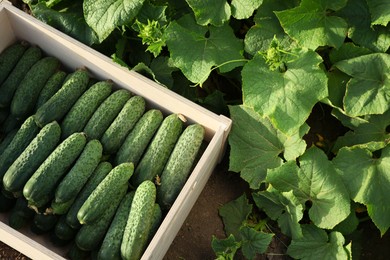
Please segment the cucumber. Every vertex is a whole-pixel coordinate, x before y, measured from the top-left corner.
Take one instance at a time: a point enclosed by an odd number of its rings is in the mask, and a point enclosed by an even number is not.
[[[54,233],[57,238],[65,242],[74,239],[79,229],[75,229],[69,226],[66,221],[66,215],[61,215],[58,220],[54,228]]]
[[[1,155],[8,146],[15,136],[18,131],[18,129],[13,129],[11,132],[7,133],[3,139],[1,140],[0,147],[0,157]]]
[[[35,106],[35,112],[55,94],[62,86],[65,79],[67,75],[64,71],[60,70],[58,70],[50,77],[41,91]]]
[[[25,226],[34,216],[35,212],[31,209],[28,206],[28,204],[25,198],[21,197],[16,200],[16,201],[15,205],[11,211],[10,215],[9,216],[9,224],[12,228],[17,229],[19,229]]]
[[[156,187],[152,181],[146,180],[139,185],[136,190],[124,232],[121,247],[121,254],[122,258],[127,260],[132,259],[140,259],[141,256],[146,247],[149,233],[151,229],[155,204],[156,194]]]
[[[120,147],[127,135],[133,128],[136,123],[140,118],[143,114],[145,110],[145,101],[143,97],[139,96],[133,96],[127,101],[121,110],[118,115],[104,133],[101,140],[105,154],[112,154],[116,152]]]
[[[8,107],[11,103],[13,97],[16,90],[26,74],[32,66],[42,58],[42,52],[40,48],[36,46],[30,46],[24,53],[5,81],[1,84],[0,89],[0,107]]]
[[[0,177],[1,183],[5,173],[11,165],[19,156],[38,133],[40,129],[36,124],[32,116],[26,119],[18,130],[14,137],[2,154],[0,156]]]
[[[162,208],[162,209],[167,210],[171,207],[177,196],[183,187],[189,175],[194,162],[204,138],[205,129],[199,124],[194,124],[187,126],[179,138],[160,177],[160,184],[157,189],[157,200]]]
[[[59,217],[57,215],[49,214],[42,214],[36,213],[31,224],[30,229],[33,233],[40,235],[50,232],[55,226],[57,222]]]
[[[89,77],[88,72],[84,69],[79,69],[72,73],[71,73],[60,89],[44,104],[36,111],[35,115],[35,119],[38,125],[41,127],[50,122],[55,120],[59,122],[66,114],[70,110],[73,105],[78,99],[86,90],[88,86]]]
[[[89,196],[96,188],[100,183],[109,173],[112,169],[112,165],[108,162],[104,161],[99,164],[95,170],[92,175],[88,180],[86,184],[80,192],[77,197],[68,211],[66,215],[66,220],[69,225],[74,228],[77,228],[81,226],[80,222],[77,218],[77,214],[79,210]]]
[[[128,135],[121,146],[116,154],[115,158],[115,162],[117,165],[126,162],[133,162],[134,165],[137,166],[139,160],[149,144],[160,125],[163,119],[163,116],[160,110],[155,109],[151,109],[142,116]]]
[[[10,107],[11,114],[18,118],[22,119],[32,114],[33,112],[40,93],[42,89],[45,85],[48,79],[59,69],[60,63],[58,59],[54,57],[44,57],[34,64],[25,75],[15,92]]]
[[[10,198],[6,196],[1,192],[0,193],[0,213],[3,213],[9,211],[14,207],[16,200],[16,198]]]
[[[101,213],[112,203],[113,198],[118,197],[117,191],[117,187],[126,184],[127,186],[129,180],[133,173],[134,168],[132,163],[123,163],[113,168],[110,172],[101,182],[90,195],[78,211],[77,216],[78,219],[81,224],[88,224],[92,223],[96,221],[101,217]]]
[[[23,188],[23,195],[29,202],[30,206],[38,208],[50,202],[54,195],[55,189],[59,182],[79,156],[83,149],[86,143],[86,138],[84,133],[75,133],[60,143],[32,175]]]
[[[120,184],[122,185],[117,187],[116,196],[110,199],[110,203],[106,209],[100,213],[101,217],[95,222],[91,224],[86,224],[82,226],[76,236],[75,241],[78,247],[83,250],[88,250],[90,251],[98,249],[100,245],[103,240],[115,214],[119,204],[126,193],[128,188],[127,184]]]
[[[40,131],[8,169],[4,175],[3,179],[3,183],[5,190],[13,192],[15,197],[22,195],[22,191],[24,186],[28,180],[59,143],[61,131],[59,124],[55,121],[43,127]]]
[[[65,203],[69,206],[64,208],[67,210],[72,205],[67,202],[73,202],[78,194],[90,177],[95,169],[98,165],[102,157],[102,153],[103,149],[101,143],[97,140],[91,140],[85,145],[84,149],[79,157],[69,172],[65,176],[61,181],[57,187],[55,193],[54,202],[52,205],[56,203],[61,204]],[[66,213],[56,211],[54,206],[54,214],[61,214]]]
[[[124,229],[126,225],[132,202],[134,197],[135,191],[129,191],[122,200],[117,210],[109,228],[105,236],[101,246],[98,253],[98,259],[121,260],[121,255],[120,250]]]
[[[3,123],[0,129],[0,132],[4,134],[6,134],[10,132],[15,129],[19,128],[21,124],[23,121],[20,120],[13,115],[11,114],[9,114]]]
[[[8,116],[9,114],[9,108],[7,107],[5,108],[0,108],[0,129],[1,127],[1,126]]]
[[[61,124],[62,132],[62,138],[64,139],[74,132],[81,132],[93,114],[102,102],[111,94],[113,82],[109,81],[102,81],[96,83],[89,88],[76,102],[72,107],[63,120]]]
[[[21,58],[24,53],[28,47],[28,43],[23,41],[21,42],[13,43],[0,53],[0,85],[4,82],[11,72]]]
[[[160,225],[162,220],[162,211],[160,205],[157,203],[155,203],[153,211],[152,221],[152,225],[148,235],[148,239],[147,240],[149,244],[151,240],[152,240]]]
[[[182,131],[183,123],[180,118],[178,114],[169,114],[163,121],[156,133],[145,153],[135,170],[134,174],[130,181],[133,187],[137,187],[141,183],[146,180],[153,180],[155,177],[160,175],[167,161],[174,146]]]
[[[99,140],[118,114],[131,95],[129,91],[125,89],[121,89],[115,91],[108,97],[104,101],[96,110],[88,121],[86,125],[83,130],[87,135],[88,139],[97,139]]]
[[[70,260],[77,260],[90,259],[90,251],[86,251],[79,248],[76,243],[73,243],[70,247],[66,255]]]

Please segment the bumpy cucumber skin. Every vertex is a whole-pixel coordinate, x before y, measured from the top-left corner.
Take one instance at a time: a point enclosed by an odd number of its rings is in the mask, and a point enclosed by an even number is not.
[[[36,111],[35,115],[35,119],[38,125],[41,127],[50,122],[55,120],[60,122],[66,114],[71,108],[78,99],[86,90],[88,86],[89,77],[88,72],[84,69],[79,69],[72,73],[71,73],[60,89],[44,104]]]
[[[40,93],[35,107],[35,111],[36,111],[54,95],[62,86],[65,78],[66,78],[67,74],[67,73],[61,70],[58,70],[50,77],[43,88]]]
[[[69,225],[73,228],[77,228],[81,226],[80,222],[77,218],[77,214],[79,210],[89,196],[96,188],[105,177],[109,174],[112,169],[112,164],[106,161],[102,161],[97,167],[83,188],[80,192],[68,211],[66,215],[66,220]]]
[[[160,205],[157,203],[155,203],[153,211],[152,221],[152,225],[148,235],[148,243],[152,240],[159,227],[161,223],[162,217],[162,211]]]
[[[55,202],[59,203],[74,200],[77,195],[88,180],[99,163],[102,157],[102,153],[103,149],[101,143],[97,140],[90,140],[86,145],[80,156],[70,170],[61,181],[59,185],[57,186],[55,194]]]
[[[110,259],[111,260],[121,260],[121,254],[120,249],[122,241],[124,231],[128,218],[132,202],[134,197],[135,191],[129,191],[122,200],[118,208],[109,228],[105,236],[101,246],[98,253],[98,260]]]
[[[103,240],[106,233],[111,223],[117,209],[121,201],[125,195],[127,191],[128,187],[126,184],[122,184],[121,186],[117,187],[116,196],[112,198],[110,204],[105,210],[101,212],[101,216],[98,220],[93,223],[83,225],[80,229],[76,236],[75,241],[78,247],[84,250],[97,250]]]
[[[54,195],[54,192],[57,185],[62,176],[68,171],[71,166],[76,160],[82,151],[86,143],[86,136],[82,133],[75,133],[59,144],[55,149],[38,168],[24,186],[23,190],[23,194],[26,199],[29,200],[29,205],[37,207],[41,207],[50,202]]]
[[[141,160],[136,168],[133,176],[130,181],[133,187],[137,187],[141,183],[146,180],[153,180],[157,176],[161,174],[173,148],[182,131],[183,123],[180,118],[178,114],[171,114],[165,118],[159,128]]]
[[[45,57],[36,62],[25,75],[23,79],[16,90],[14,95],[10,106],[11,110],[11,114],[15,115],[15,117],[22,119],[32,114],[33,112],[40,93],[42,89],[45,85],[48,79],[56,72],[60,65],[59,59],[49,56],[51,57]],[[50,120],[50,122],[54,120]]]
[[[24,53],[5,81],[1,84],[0,89],[0,107],[6,107],[10,105],[14,94],[19,84],[22,80],[31,67],[42,58],[42,52],[40,48],[35,46],[30,46]]]
[[[99,140],[118,114],[123,107],[126,102],[130,99],[131,95],[129,91],[124,89],[120,89],[115,91],[108,97],[104,101],[96,110],[88,121],[86,125],[83,130],[87,135],[88,139],[97,139]]]
[[[117,187],[125,184],[127,185],[128,181],[132,175],[134,170],[134,167],[132,163],[124,163],[114,167],[111,171],[101,182],[96,188],[90,195],[78,211],[77,216],[78,219],[81,224],[88,224],[92,223],[96,221],[101,217],[101,213],[110,205],[113,198],[117,196]]]
[[[21,195],[21,193],[25,184],[32,175],[43,162],[55,148],[58,144],[60,140],[61,130],[59,124],[55,121],[53,121],[40,130],[39,132],[8,169],[3,178],[3,183],[5,190],[12,192],[17,196]]]
[[[0,177],[1,183],[5,173],[11,165],[19,156],[29,144],[38,133],[40,129],[36,124],[33,117],[30,117],[25,120],[10,143],[1,155],[0,158]]]
[[[67,224],[65,215],[61,215],[58,220],[54,228],[54,232],[57,238],[58,238],[64,241],[69,241],[73,239],[76,235],[78,231],[78,229],[75,229],[70,226]]]
[[[178,140],[160,177],[160,184],[157,189],[157,200],[162,208],[165,210],[169,209],[184,185],[184,184],[187,179],[199,150],[204,138],[205,129],[199,124],[193,124],[186,127]]]
[[[118,150],[125,139],[128,133],[132,130],[134,126],[143,114],[145,110],[145,101],[143,97],[139,96],[133,96],[126,102],[122,109],[106,131],[104,133],[101,139],[105,154],[113,154]]]
[[[124,233],[121,245],[121,255],[124,260],[135,260],[140,258],[145,248],[152,225],[156,196],[156,188],[153,182],[148,180],[143,182],[137,187],[131,207]]]
[[[6,79],[9,75],[20,59],[28,47],[28,44],[25,42],[18,42],[13,44],[12,44],[0,53],[0,84],[2,84]]]
[[[113,83],[110,81],[102,81],[96,83],[83,93],[83,94],[76,102],[72,107],[64,118],[61,124],[62,132],[62,139],[64,139],[70,135],[75,132],[81,132],[93,114],[102,102],[111,94]]]
[[[163,120],[163,116],[161,111],[156,109],[151,109],[144,113],[144,114],[139,120],[134,127],[127,136],[126,138],[117,152],[115,158],[115,163],[118,164],[125,162],[132,162],[136,167],[142,155],[146,149],[160,125]]]

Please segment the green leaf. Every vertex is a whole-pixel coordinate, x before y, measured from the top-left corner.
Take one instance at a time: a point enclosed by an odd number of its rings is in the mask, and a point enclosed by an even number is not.
[[[366,205],[371,218],[380,231],[382,235],[387,231],[390,226],[390,199],[389,195],[390,191],[390,145],[388,145],[380,151],[374,153],[367,149],[359,147],[345,147],[339,150],[338,155],[332,160],[349,192],[352,199],[356,202],[361,203]]]
[[[337,15],[347,20],[349,28],[348,31],[348,37],[353,40],[354,43],[363,47],[365,47],[377,52],[385,52],[389,49],[390,43],[390,34],[389,27],[379,26],[371,26],[371,17],[366,0],[348,0],[347,4],[344,8],[337,12]]]
[[[241,240],[240,228],[247,219],[252,210],[252,205],[248,203],[248,198],[247,200],[245,193],[239,197],[225,204],[219,209],[219,214],[222,218],[224,224],[225,234],[233,234],[236,239]]]
[[[274,12],[275,11],[283,10],[289,8],[295,7],[297,1],[271,0],[264,0],[254,16],[255,25],[252,26],[245,35],[245,51],[251,54],[251,55],[255,55],[258,51],[266,51],[269,47],[275,36],[279,40],[281,45],[286,49],[292,44],[293,40],[285,33],[278,20]]]
[[[143,5],[138,14],[137,15],[137,20],[145,24],[147,24],[149,20],[158,21],[161,25],[165,25],[167,23],[167,19],[166,12],[168,6],[164,5],[154,5],[148,1],[145,1]]]
[[[340,61],[349,59],[361,56],[372,53],[372,51],[364,47],[358,46],[351,42],[345,42],[340,48],[336,49],[332,49],[329,54],[329,58],[332,64],[333,64]]]
[[[292,240],[288,248],[287,253],[292,257],[296,259],[308,260],[327,259],[351,259],[350,251],[351,250],[344,246],[345,240],[342,234],[336,231],[332,232],[328,235],[325,230],[321,230],[313,225],[302,225],[303,237]]]
[[[322,63],[322,59],[316,52],[306,49],[294,49],[289,55],[290,61],[284,63],[288,69],[284,72],[276,70],[271,70],[263,56],[258,54],[244,66],[242,72],[244,105],[252,107],[257,112],[265,117],[269,117],[275,127],[288,135],[297,131],[305,122],[309,116],[314,105],[328,95],[327,86],[327,78],[325,72],[318,66]]]
[[[227,25],[219,27],[210,26],[206,27],[197,25],[193,17],[188,14],[180,19],[170,23],[166,30],[166,42],[172,59],[175,66],[179,68],[188,79],[193,82],[202,84],[208,77],[213,66],[219,66],[225,63],[229,63],[218,68],[223,72],[227,72],[238,66],[243,64],[240,62],[230,62],[236,60],[243,60],[243,44],[242,40],[236,38],[231,27]]]
[[[134,19],[140,10],[145,0],[84,0],[83,3],[84,16],[87,23],[97,34],[100,42],[107,38],[116,27],[124,25],[128,23]]]
[[[237,251],[240,247],[241,243],[236,241],[234,235],[230,234],[226,239],[217,239],[213,234],[211,245],[213,250],[218,258],[217,259],[229,260],[233,260],[235,255]]]
[[[374,25],[380,25],[387,26],[390,20],[390,2],[387,0],[366,0],[368,5],[371,16],[371,24]]]
[[[57,11],[57,10],[49,8],[44,3],[40,3],[31,6],[31,10],[34,16],[38,19],[46,23],[70,36],[88,45],[98,43],[98,39],[96,34],[86,23],[83,17],[82,12],[82,7],[80,3],[76,2],[65,9]]]
[[[195,15],[196,20],[199,25],[206,25],[211,24],[215,26],[222,26],[225,22],[229,20],[231,14],[231,10],[229,4],[224,0],[205,0],[201,1],[195,0],[186,0],[186,1],[193,11]]]
[[[236,18],[237,19],[245,19],[249,18],[258,7],[262,4],[263,0],[232,0],[231,3],[231,8],[232,16]]]
[[[352,129],[344,135],[338,138],[333,148],[333,151],[337,151],[344,146],[348,146],[361,145],[372,142],[388,143],[390,139],[390,134],[388,130],[390,123],[390,109],[381,115],[375,115],[365,116],[364,120],[355,125],[351,124],[347,125]]]
[[[328,159],[321,149],[315,147],[311,147],[299,158],[299,167],[292,161],[287,162],[278,168],[269,170],[266,180],[276,189],[282,192],[286,192],[292,190],[294,194],[299,200],[303,204],[310,200],[311,204],[309,211],[309,216],[312,221],[317,227],[331,229],[346,218],[350,213],[350,198],[348,192],[341,179],[337,176],[336,171],[333,165]]]
[[[356,210],[351,210],[351,212],[349,216],[344,220],[334,227],[333,231],[337,231],[343,234],[344,236],[352,234],[357,228],[359,224],[360,223],[355,211]]]
[[[302,138],[309,128],[305,125],[296,133],[292,136],[288,137],[273,127],[269,120],[263,118],[251,108],[242,105],[240,106],[229,106],[230,116],[233,122],[232,129],[228,139],[231,148],[230,157],[229,170],[237,172],[240,172],[242,178],[247,181],[252,189],[258,189],[260,185],[265,179],[267,170],[280,166],[282,162],[280,155],[284,152],[283,157],[288,160],[293,160],[305,151],[306,145]]]
[[[265,253],[268,247],[271,242],[274,235],[275,234],[269,233],[265,233],[246,226],[242,226],[240,230],[241,235],[242,239],[241,245],[241,249],[246,259],[255,259],[253,258],[257,255],[255,254],[261,254]]]
[[[323,0],[316,1],[308,0],[302,0],[300,6],[287,10],[275,12],[282,26],[287,33],[300,44],[305,47],[315,50],[320,46],[325,46],[340,47],[344,41],[347,30],[347,24],[345,20],[332,14],[332,12],[340,9],[346,4],[347,0],[335,0],[331,1]]]
[[[171,59],[165,56],[160,56],[154,59],[153,59],[150,65],[150,69],[152,70],[155,75],[156,81],[170,88],[173,86],[173,82],[174,80],[172,74],[173,72],[178,70],[172,63]]]
[[[334,66],[352,77],[347,84],[346,94],[344,100],[344,105],[346,113],[352,116],[360,116],[370,114],[381,114],[390,108],[390,55],[382,53],[374,53],[338,62]]]
[[[274,189],[269,189],[266,191],[261,191],[256,193],[252,193],[252,196],[257,206],[261,209],[273,220],[277,220],[279,226],[282,232],[287,235],[293,238],[302,237],[302,232],[301,227],[299,223],[303,216],[303,207],[299,200],[294,196],[293,191],[287,192],[279,192]]]

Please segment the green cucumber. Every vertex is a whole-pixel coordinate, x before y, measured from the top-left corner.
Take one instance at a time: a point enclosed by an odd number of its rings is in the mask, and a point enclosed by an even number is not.
[[[65,242],[65,241],[69,241],[75,238],[76,235],[79,230],[80,229],[75,229],[68,225],[66,221],[66,215],[61,215],[58,220],[54,228],[54,233],[57,238]]]
[[[66,220],[69,225],[74,228],[78,228],[81,225],[77,217],[77,213],[89,196],[96,188],[105,177],[109,174],[112,169],[112,165],[108,162],[104,161],[99,164],[83,188],[80,192],[77,197],[68,211],[66,215]]]
[[[9,114],[2,125],[1,124],[0,132],[4,134],[6,134],[10,132],[15,129],[19,128],[21,124],[22,121],[15,117],[14,115],[10,114]]]
[[[44,104],[36,111],[35,115],[35,119],[38,125],[41,127],[50,122],[55,120],[59,122],[66,114],[70,110],[73,105],[78,99],[86,90],[88,86],[89,77],[88,72],[84,69],[79,69],[74,72],[70,74],[68,78],[63,84],[61,88]]]
[[[186,127],[177,142],[160,177],[160,184],[157,189],[157,200],[162,208],[162,209],[167,210],[170,208],[183,187],[188,177],[204,138],[205,129],[199,124],[193,124]]]
[[[8,146],[15,136],[18,130],[19,129],[13,129],[13,130],[6,134],[5,135],[3,139],[1,140],[0,147],[0,156]]]
[[[100,213],[101,217],[96,221],[94,223],[82,225],[80,229],[75,238],[75,242],[80,249],[92,251],[93,250],[97,250],[102,242],[115,214],[118,207],[121,201],[125,195],[127,191],[128,187],[126,184],[121,184],[123,185],[117,187],[116,193],[117,193],[114,197],[110,199],[110,204]]]
[[[153,210],[152,223],[152,225],[148,235],[148,243],[152,240],[155,234],[160,226],[162,219],[162,211],[160,205],[157,203],[156,202]]]
[[[0,108],[0,129],[1,127],[1,126],[8,116],[9,114],[9,108],[7,107],[5,108]]]
[[[19,229],[25,226],[34,216],[35,212],[31,209],[28,206],[28,204],[25,198],[21,197],[16,200],[16,203],[11,212],[9,216],[9,225],[13,228],[18,230]]]
[[[98,253],[98,259],[121,260],[121,254],[120,250],[124,229],[126,225],[132,202],[134,197],[135,191],[130,191],[132,192],[128,192],[122,200],[117,210],[109,228],[105,236],[101,246]]]
[[[104,101],[96,110],[88,121],[83,131],[84,131],[89,139],[97,139],[99,140],[118,114],[123,107],[126,102],[130,99],[131,94],[128,90],[124,89],[114,91],[109,97],[107,97]]]
[[[134,174],[130,181],[133,187],[137,187],[141,183],[146,180],[154,180],[155,177],[160,175],[169,157],[174,146],[182,131],[183,123],[180,118],[178,114],[171,114],[165,118],[161,124],[145,153],[135,170]]]
[[[58,59],[54,57],[44,57],[34,64],[25,75],[15,92],[10,106],[11,110],[11,114],[18,118],[22,119],[32,114],[33,112],[40,93],[42,89],[45,85],[48,79],[59,69],[60,63]]]
[[[54,228],[57,222],[59,217],[57,215],[49,214],[42,214],[36,213],[34,217],[31,225],[30,228],[31,231],[36,234],[41,235],[50,231]]]
[[[30,46],[24,53],[5,81],[1,84],[0,89],[0,107],[8,107],[11,103],[13,97],[16,90],[26,74],[32,66],[42,58],[42,52],[40,48],[36,46]]]
[[[40,130],[34,121],[33,117],[28,117],[23,123],[17,132],[12,140],[4,151],[0,156],[0,181],[2,182],[3,177],[5,173],[11,165],[19,156],[29,144],[37,134]]]
[[[64,118],[61,126],[63,130],[63,138],[65,138],[74,132],[82,131],[96,110],[111,93],[112,89],[113,83],[112,81],[99,81],[92,85],[77,101],[73,106]]]
[[[32,175],[23,188],[23,195],[29,202],[30,206],[40,207],[50,202],[54,195],[55,189],[61,179],[67,172],[74,162],[75,162],[82,151],[86,143],[86,138],[84,133],[75,133],[60,143]]]
[[[132,163],[125,163],[115,166],[111,171],[101,182],[96,188],[90,195],[81,207],[78,212],[77,217],[81,224],[88,224],[92,223],[96,221],[101,217],[101,213],[112,203],[113,198],[117,196],[117,187],[126,184],[127,186],[129,180],[133,173],[134,168]]]
[[[35,111],[50,99],[62,86],[67,75],[64,71],[60,70],[58,70],[50,77],[41,91],[38,98],[37,103],[36,101]]]
[[[27,181],[54,149],[58,144],[60,140],[61,130],[59,124],[55,121],[43,127],[40,131],[7,170],[3,178],[3,183],[5,190],[13,192],[16,197],[21,196],[23,188]]]
[[[1,191],[0,194],[0,213],[3,213],[9,211],[14,207],[16,200],[16,198],[10,198],[7,196],[5,196]]]
[[[62,138],[64,139],[71,134],[75,132],[81,132],[93,114],[102,102],[111,94],[113,82],[109,81],[102,81],[96,83],[89,88],[76,102],[72,107],[63,120],[61,124],[62,131]]]
[[[127,101],[118,115],[104,133],[101,139],[105,154],[113,154],[118,150],[125,139],[128,133],[132,130],[134,126],[143,114],[145,110],[145,101],[143,97],[139,96],[133,96]]]
[[[133,260],[139,259],[146,247],[150,230],[151,230],[156,196],[156,187],[152,181],[147,180],[143,182],[137,187],[131,207],[130,211],[124,232],[121,247],[121,257],[126,260],[135,259]]]
[[[70,247],[68,251],[67,252],[66,256],[71,260],[77,260],[90,259],[90,251],[83,250],[78,247],[76,243],[73,243]]]
[[[69,172],[65,176],[61,181],[57,187],[55,192],[54,203],[60,204],[64,203],[71,207],[67,202],[74,201],[80,191],[86,183],[93,172],[98,165],[102,157],[102,153],[103,149],[101,143],[97,140],[91,140],[86,145],[84,149],[79,157]],[[65,212],[57,212],[54,206],[53,211],[54,214],[60,214]]]
[[[23,41],[21,42],[13,43],[0,53],[0,84],[1,84],[5,81],[24,53],[28,47],[28,43]]]
[[[139,160],[149,144],[160,125],[163,119],[162,111],[156,109],[152,109],[144,113],[134,127],[130,132],[126,138],[116,154],[115,159],[115,163],[118,164],[126,162],[133,162],[134,165],[137,166]]]

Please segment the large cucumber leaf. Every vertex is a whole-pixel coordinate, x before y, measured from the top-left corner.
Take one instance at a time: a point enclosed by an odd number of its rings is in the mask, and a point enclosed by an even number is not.
[[[357,146],[353,147],[345,147],[340,149],[336,157],[333,162],[349,192],[351,198],[356,202],[367,205],[368,213],[382,235],[387,231],[390,226],[390,199],[389,195],[390,191],[390,144],[378,151],[372,152],[366,148]]]
[[[316,147],[311,147],[299,158],[299,167],[294,161],[290,161],[277,168],[269,170],[266,179],[274,188],[280,191],[285,192],[292,190],[294,194],[302,204],[309,203],[309,216],[312,222],[317,226],[321,228],[331,229],[350,215],[350,198],[348,192],[341,179],[336,173],[336,169],[326,156],[323,151]]]
[[[309,0],[302,0],[300,6],[291,9],[275,12],[282,26],[287,33],[300,44],[305,47],[315,50],[320,46],[330,46],[338,48],[344,42],[348,26],[345,20],[337,16],[333,15],[333,12],[338,10],[345,6],[347,0],[334,0],[330,1],[326,0],[319,0],[315,1]]]

